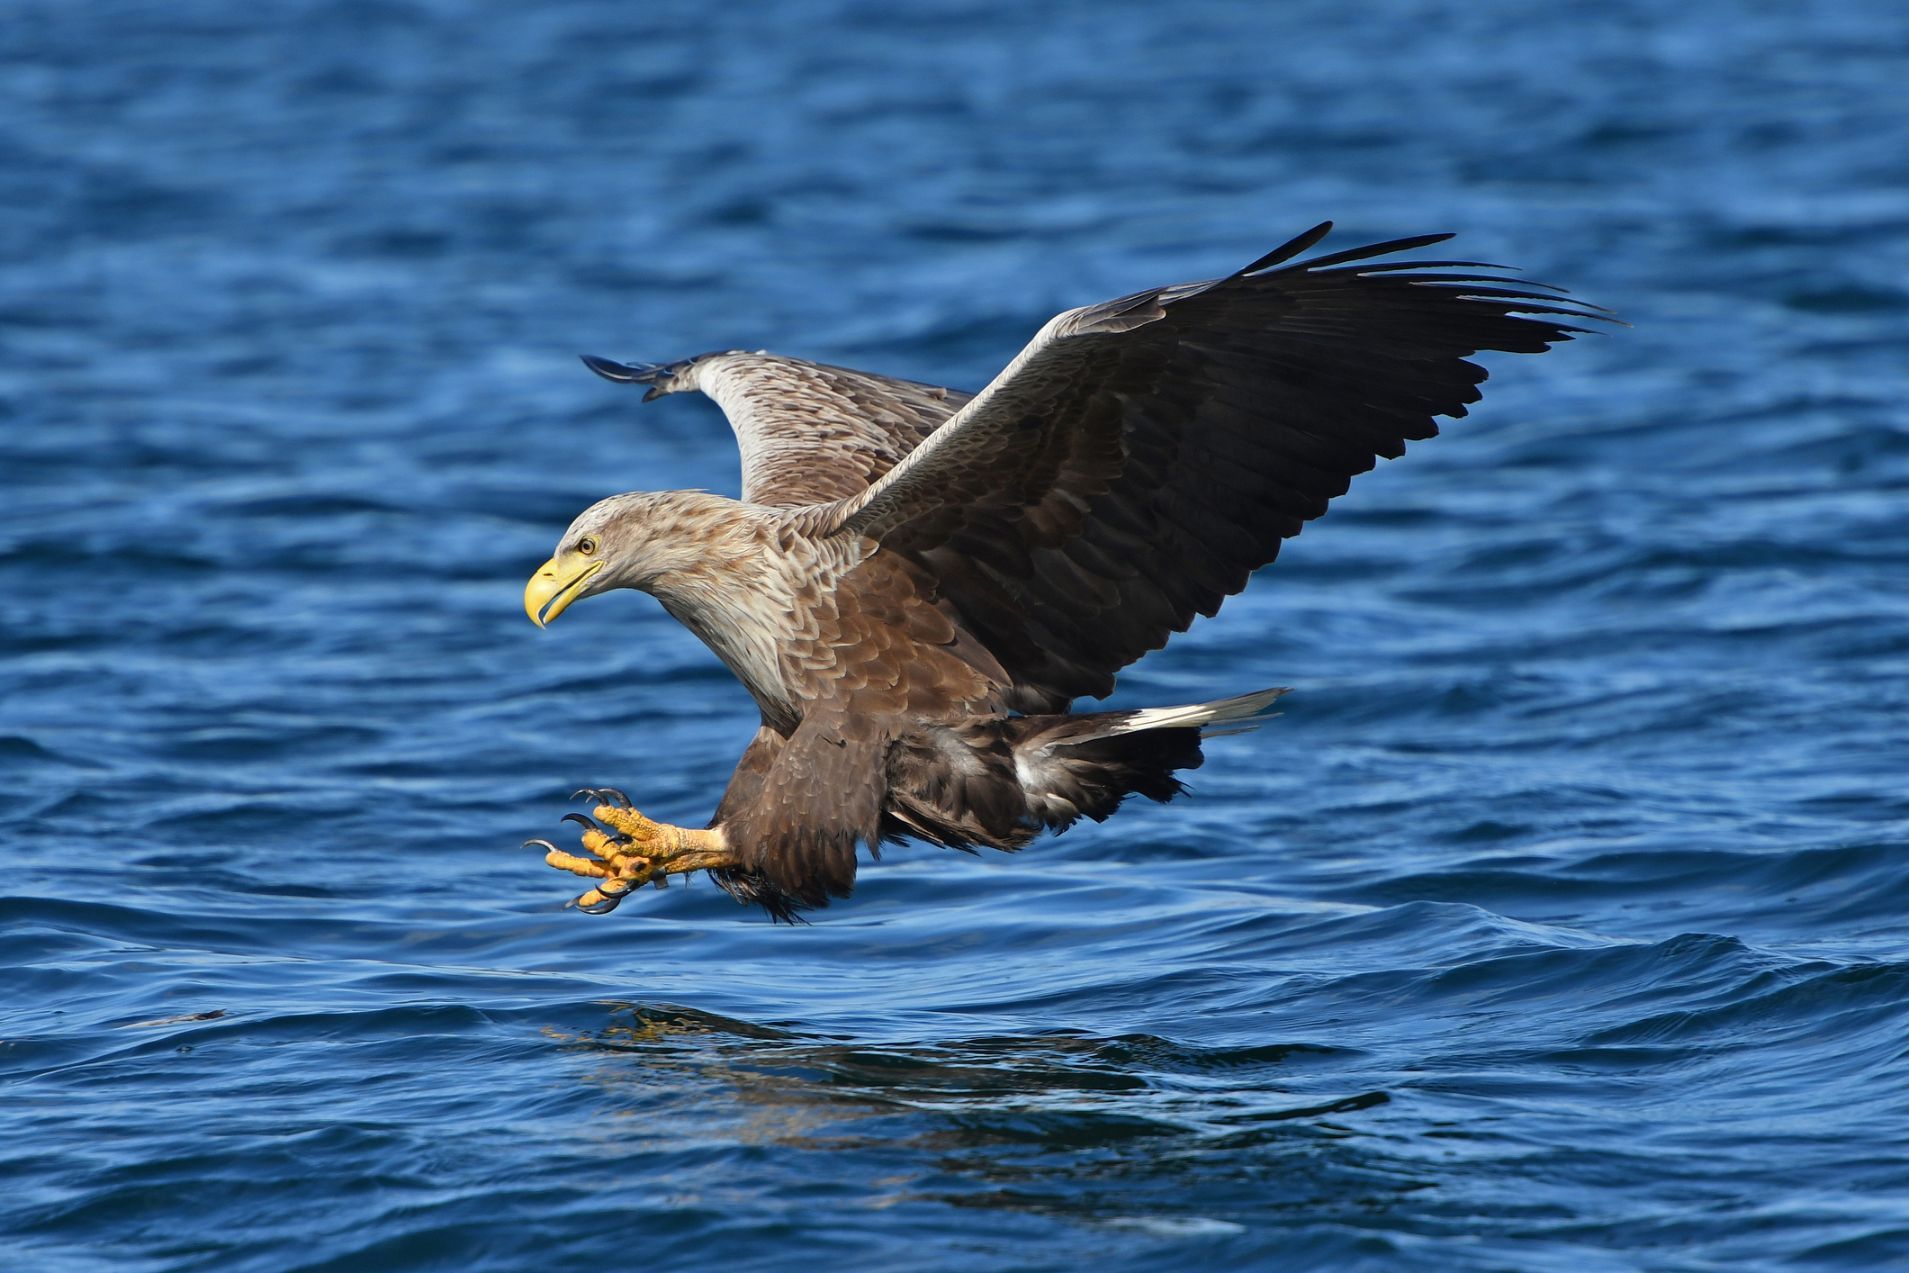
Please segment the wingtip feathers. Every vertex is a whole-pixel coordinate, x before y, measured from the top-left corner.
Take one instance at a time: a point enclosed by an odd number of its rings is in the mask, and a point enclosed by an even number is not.
[[[1236,272],[1234,278],[1260,272],[1290,259],[1314,246],[1330,233],[1334,225],[1333,221],[1327,220],[1298,235]]]
[[[607,380],[620,383],[630,383],[638,380],[640,376],[640,368],[605,358],[582,353],[579,358],[590,371]]]

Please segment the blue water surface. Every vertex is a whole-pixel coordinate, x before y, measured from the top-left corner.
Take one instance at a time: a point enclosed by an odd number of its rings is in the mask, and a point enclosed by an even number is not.
[[[1909,8],[1876,2],[1102,4],[373,0],[9,0],[0,67],[0,1267],[58,1271],[620,1268],[1725,1270],[1909,1264]],[[1057,309],[1233,268],[1326,216],[1340,243],[1453,229],[1459,254],[1514,263],[1619,312],[1633,327],[1497,363],[1480,409],[1361,483],[1237,601],[1122,680],[1120,703],[1175,703],[1287,683],[1286,715],[1257,734],[1215,741],[1192,795],[1002,857],[897,848],[810,928],[774,927],[702,881],[585,917],[536,849],[580,784],[616,783],[658,817],[703,821],[754,724],[747,694],[650,600],[626,593],[582,604],[546,634],[524,622],[519,590],[575,511],[625,488],[736,487],[734,446],[712,405],[680,397],[645,408],[574,361],[759,347],[977,388]]]

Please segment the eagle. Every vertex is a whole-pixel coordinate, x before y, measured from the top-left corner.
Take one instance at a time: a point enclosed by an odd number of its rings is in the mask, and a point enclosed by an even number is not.
[[[852,892],[859,851],[911,837],[956,850],[1018,850],[1040,834],[1111,816],[1129,794],[1164,802],[1185,790],[1175,774],[1201,765],[1203,735],[1253,726],[1285,691],[1277,687],[1181,707],[1073,712],[1076,699],[1107,697],[1122,669],[1218,609],[1359,474],[1438,432],[1436,417],[1464,417],[1487,373],[1467,358],[1479,352],[1542,353],[1605,312],[1486,262],[1395,258],[1453,237],[1432,233],[1298,259],[1330,232],[1326,221],[1225,278],[1160,287],[1058,314],[977,394],[761,352],[720,351],[661,365],[584,358],[604,378],[647,386],[644,400],[698,390],[723,409],[741,451],[740,500],[696,490],[614,494],[579,514],[525,588],[525,611],[541,628],[582,598],[627,587],[649,593],[714,652],[754,697],[761,720],[706,828],[651,821],[615,788],[584,788],[580,854],[537,839],[549,865],[594,881],[574,905],[601,914],[643,885],[703,870],[738,900],[785,922]]]

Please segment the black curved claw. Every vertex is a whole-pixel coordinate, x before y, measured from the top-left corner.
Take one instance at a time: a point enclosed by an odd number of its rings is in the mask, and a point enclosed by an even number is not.
[[[578,799],[586,797],[592,798],[595,803],[602,803],[603,794],[598,788],[583,787],[574,792],[571,799]]]
[[[624,809],[633,809],[633,803],[624,792],[615,788],[606,787],[595,790],[602,801]]]
[[[560,821],[573,822],[589,830],[597,831],[614,841],[621,838],[615,832],[603,826],[587,815],[574,812],[562,816]]]
[[[523,847],[541,847],[550,852],[557,852],[561,851],[554,844],[547,840],[543,839],[531,839],[524,842]]]
[[[595,887],[601,898],[598,902],[585,904],[579,899],[573,903],[579,909],[589,914],[604,914],[614,909],[632,890],[628,882],[618,879],[606,879]]]

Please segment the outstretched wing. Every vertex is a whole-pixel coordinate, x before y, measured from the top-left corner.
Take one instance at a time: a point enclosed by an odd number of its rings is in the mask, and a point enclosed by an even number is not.
[[[1157,289],[1057,315],[992,383],[869,490],[813,512],[818,531],[869,537],[920,564],[1016,683],[1015,706],[1028,711],[1059,711],[1072,697],[1110,693],[1118,670],[1218,608],[1358,474],[1438,431],[1434,416],[1463,416],[1487,373],[1464,358],[1481,350],[1536,353],[1582,329],[1557,320],[1600,316],[1547,287],[1475,272],[1499,268],[1465,260],[1372,263],[1371,258],[1426,246],[1451,236],[1423,235],[1284,264],[1325,237],[1326,222],[1225,279]]]
[[[861,493],[903,459],[972,396],[937,386],[763,353],[731,352],[709,354],[661,366],[628,365],[586,355],[584,363],[606,379],[651,385],[644,401],[670,393],[700,390],[721,406],[738,440],[742,461],[742,500],[767,506],[796,507],[842,499]]]

